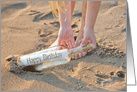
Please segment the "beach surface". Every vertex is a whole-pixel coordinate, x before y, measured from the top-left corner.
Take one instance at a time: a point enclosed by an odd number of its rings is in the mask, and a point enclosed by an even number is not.
[[[80,59],[76,60],[71,60],[69,63],[48,69],[43,71],[43,74],[38,74],[28,72],[21,74],[17,74],[9,72],[4,68],[5,62],[5,58],[10,55],[21,54],[26,54],[38,51],[47,48],[56,40],[59,28],[59,23],[58,18],[54,19],[48,1],[1,1],[1,90],[4,91],[84,91],[82,90],[89,91],[95,90],[98,91],[122,91],[126,90],[126,1],[102,1],[99,13],[97,19],[95,27],[95,33],[97,40],[97,48],[89,53],[84,57]],[[77,37],[80,27],[81,23],[82,7],[82,2],[77,0],[74,12],[72,22],[72,26],[74,33],[75,38]]]

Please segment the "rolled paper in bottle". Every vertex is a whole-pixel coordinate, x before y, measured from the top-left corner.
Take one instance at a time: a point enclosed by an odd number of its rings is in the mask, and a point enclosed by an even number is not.
[[[91,44],[88,44],[83,47],[79,46],[75,48],[71,49],[70,48],[71,56],[72,56],[79,53],[84,52],[88,52],[90,49],[95,48],[95,44],[93,43],[89,43]]]
[[[83,52],[87,52],[91,49],[95,48],[95,44],[93,43],[89,43],[91,44],[88,44],[82,48],[83,50]]]
[[[46,49],[32,53],[25,55],[24,55],[20,57],[19,61],[20,61],[19,64],[20,65],[22,65],[26,66],[26,64],[24,65],[23,61],[21,60],[20,60],[22,57],[26,57],[34,55],[38,55],[44,53],[51,51],[55,51],[59,49],[60,48],[62,47],[52,47],[47,49]]]
[[[63,49],[65,50],[50,51],[45,53],[35,54],[30,54],[22,56],[21,55],[19,62],[20,60],[19,65],[29,66],[27,65],[33,65],[40,64],[44,62],[50,61],[54,60],[52,61],[64,58],[67,56],[69,55],[67,54],[69,54],[67,49]]]
[[[43,69],[49,68],[49,67],[53,67],[58,65],[61,65],[67,63],[68,61],[70,61],[72,55],[74,55],[80,52],[87,52],[89,50],[95,47],[94,43],[88,44],[86,46],[82,47],[81,46],[71,49],[71,51],[70,51],[70,55],[69,55],[69,52],[68,55],[63,56],[64,58],[54,61],[53,60],[50,60],[50,62],[49,63],[41,64],[41,65],[39,65],[35,68],[36,71],[42,71]],[[63,54],[62,52],[59,52]],[[66,54],[67,52],[65,53],[64,54]],[[71,55],[71,56],[70,56]]]
[[[59,47],[53,47],[46,49],[36,52],[26,55],[22,56],[18,55],[10,55],[5,59],[6,63],[5,64],[5,68],[9,71],[17,73],[21,73],[24,71],[22,69],[26,66],[35,64],[35,62],[33,63],[27,64],[26,62],[28,57],[31,56],[37,57],[37,55],[48,52],[53,51],[55,51],[61,48]]]

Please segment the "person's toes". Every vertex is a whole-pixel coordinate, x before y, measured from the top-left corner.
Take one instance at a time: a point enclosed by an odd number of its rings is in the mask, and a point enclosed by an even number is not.
[[[88,52],[83,52],[82,55],[83,58],[87,53]]]

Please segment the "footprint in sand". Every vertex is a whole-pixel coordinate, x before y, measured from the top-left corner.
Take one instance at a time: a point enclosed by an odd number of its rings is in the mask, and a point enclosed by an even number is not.
[[[39,29],[38,32],[39,36],[42,37],[46,37],[52,34],[54,32],[50,30],[49,31],[50,27],[47,27],[43,29]]]
[[[34,15],[40,13],[39,11],[34,10],[30,10],[30,11],[28,15]]]
[[[121,58],[125,56],[125,54],[121,49],[117,48],[113,42],[109,42],[103,41],[99,39],[97,39],[97,47],[95,51],[94,49],[94,54],[97,54],[98,56],[105,57],[117,57]],[[92,50],[91,52],[87,53],[90,55],[93,54]]]
[[[54,19],[53,15],[51,11],[48,13],[44,13],[34,10],[30,10],[29,14],[27,14],[33,16],[34,15],[33,23],[34,22],[38,22],[42,20],[50,19]]]
[[[120,70],[116,72],[111,72],[108,74],[102,73],[99,71],[96,72],[95,75],[97,78],[97,83],[95,83],[101,85],[105,86],[111,84],[115,82],[121,82],[125,80],[125,72],[121,70]]]
[[[47,37],[48,35],[52,34],[52,32],[44,30],[39,30],[38,33],[40,37]]]
[[[104,73],[102,73],[98,71],[99,72],[94,75],[100,78],[106,79],[110,78],[108,77],[110,76]]]
[[[58,27],[59,29],[60,25],[58,20],[54,20],[54,21],[48,23],[51,24],[55,27]]]

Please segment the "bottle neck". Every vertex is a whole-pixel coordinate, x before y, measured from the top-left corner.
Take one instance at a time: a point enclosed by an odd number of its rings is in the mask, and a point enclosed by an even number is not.
[[[93,43],[89,43],[91,44],[88,44],[83,47],[79,46],[75,48],[69,50],[71,56],[72,56],[79,53],[83,52],[87,52],[91,49],[95,48],[95,44]]]
[[[78,46],[78,47],[71,49],[70,50],[70,55],[72,56],[77,54],[83,52],[83,50],[81,46]]]

